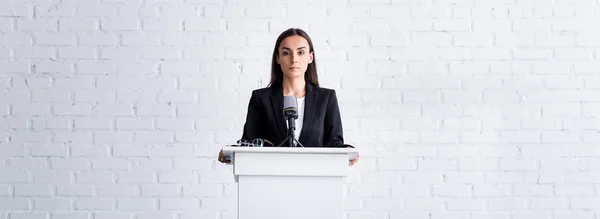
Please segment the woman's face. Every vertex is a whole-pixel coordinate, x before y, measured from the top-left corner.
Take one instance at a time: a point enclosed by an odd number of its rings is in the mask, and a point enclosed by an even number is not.
[[[305,38],[296,35],[285,38],[281,43],[278,49],[277,63],[280,65],[284,75],[284,77],[290,78],[294,78],[299,77],[304,78],[304,75],[307,69],[308,64],[313,61],[313,54],[310,50],[308,42]]]

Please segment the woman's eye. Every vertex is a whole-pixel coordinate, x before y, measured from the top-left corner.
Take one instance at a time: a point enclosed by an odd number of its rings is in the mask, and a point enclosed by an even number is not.
[[[288,55],[289,53],[286,51],[281,54],[285,55]]]
[[[304,54],[304,51],[300,51],[299,54],[302,55]]]

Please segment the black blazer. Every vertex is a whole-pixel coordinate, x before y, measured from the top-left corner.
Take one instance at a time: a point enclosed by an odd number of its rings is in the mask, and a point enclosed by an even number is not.
[[[318,87],[309,82],[306,83],[305,106],[303,125],[298,141],[305,147],[348,147],[344,143],[342,123],[336,94],[336,90]],[[254,90],[252,93],[248,106],[246,121],[243,129],[242,140],[251,141],[257,138],[265,139],[271,142],[276,146],[282,143],[287,138],[287,127],[283,112],[283,91],[281,86],[275,86]],[[287,147],[289,142],[285,142],[281,147]]]

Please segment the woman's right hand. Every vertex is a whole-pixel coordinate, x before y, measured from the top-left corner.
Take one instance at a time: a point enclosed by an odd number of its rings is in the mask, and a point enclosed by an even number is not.
[[[218,160],[222,163],[230,163],[231,161],[229,159],[225,158],[223,154],[222,149],[221,149],[218,156]]]

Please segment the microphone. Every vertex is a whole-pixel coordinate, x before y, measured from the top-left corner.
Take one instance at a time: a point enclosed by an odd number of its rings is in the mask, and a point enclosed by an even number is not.
[[[289,146],[292,147],[295,145],[293,144],[295,139],[294,134],[296,129],[295,125],[295,121],[298,117],[298,113],[297,98],[294,96],[284,96],[284,106],[283,113],[284,111],[284,116],[288,123],[288,133]]]

